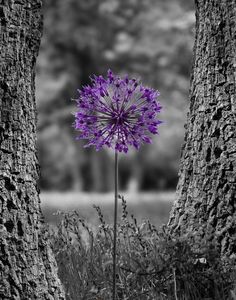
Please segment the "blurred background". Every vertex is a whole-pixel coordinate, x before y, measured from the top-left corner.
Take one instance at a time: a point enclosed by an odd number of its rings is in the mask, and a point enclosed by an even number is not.
[[[160,127],[160,135],[154,137],[153,145],[144,146],[138,151],[130,151],[128,155],[121,155],[119,162],[119,181],[120,189],[134,210],[136,214],[152,220],[156,223],[167,220],[176,187],[181,145],[184,137],[184,126],[188,105],[188,95],[194,34],[195,14],[193,0],[65,0],[46,0],[44,4],[44,33],[37,62],[36,93],[38,112],[38,147],[41,170],[40,186],[43,210],[48,222],[56,219],[51,213],[57,209],[82,208],[86,217],[91,216],[89,205],[95,202],[112,208],[113,200],[113,172],[114,154],[108,150],[97,152],[91,148],[83,148],[84,141],[74,141],[77,134],[72,127],[74,119],[72,113],[76,111],[76,103],[70,99],[78,97],[77,89],[88,83],[90,74],[105,75],[109,67],[115,73],[122,75],[127,74],[141,79],[142,83],[159,90],[162,95],[158,98],[164,108],[158,117],[165,122]],[[161,209],[158,203],[166,204],[159,215]],[[109,208],[106,215],[110,215]]]

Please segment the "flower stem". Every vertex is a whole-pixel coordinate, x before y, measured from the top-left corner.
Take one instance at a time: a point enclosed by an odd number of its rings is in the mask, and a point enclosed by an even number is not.
[[[115,151],[115,196],[114,215],[114,232],[113,251],[113,298],[111,299],[115,300],[116,298],[116,251],[117,233],[117,211],[118,193],[118,153],[119,152]]]
[[[173,268],[173,272],[174,282],[174,286],[175,300],[178,300],[177,292],[177,288],[176,277],[175,268]]]

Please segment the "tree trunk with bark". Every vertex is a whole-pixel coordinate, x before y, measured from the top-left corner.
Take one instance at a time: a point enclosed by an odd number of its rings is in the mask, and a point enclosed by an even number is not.
[[[65,299],[57,273],[57,267],[50,247],[43,229],[42,217],[39,202],[39,192],[37,186],[39,168],[36,153],[36,116],[35,93],[35,65],[42,33],[41,0],[0,0],[0,97],[0,242],[1,246],[0,255],[0,299]]]
[[[236,253],[236,4],[235,0],[195,0],[196,6],[196,31],[193,66],[190,90],[190,106],[186,128],[185,141],[182,150],[178,184],[176,198],[168,224],[172,232],[178,232],[182,233],[193,232],[200,238],[206,237],[206,231],[212,232],[212,238],[216,238],[221,254],[228,257]]]

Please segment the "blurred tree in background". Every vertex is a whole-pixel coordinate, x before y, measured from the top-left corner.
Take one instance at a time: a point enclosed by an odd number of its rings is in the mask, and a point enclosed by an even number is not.
[[[165,123],[161,126],[160,135],[155,139],[153,147],[143,146],[139,152],[132,152],[124,159],[121,155],[120,164],[120,182],[121,188],[150,190],[159,189],[174,189],[177,182],[177,173],[179,165],[180,148],[183,141],[185,119],[187,104],[195,19],[193,1],[187,0],[128,0],[124,1],[112,0],[49,0],[45,2],[44,13],[44,34],[37,69],[37,96],[39,116],[38,128],[39,132],[38,147],[42,171],[41,184],[42,189],[101,191],[107,191],[113,188],[112,181],[113,176],[112,171],[113,153],[105,150],[97,153],[94,149],[83,149],[83,141],[75,141],[76,133],[72,127],[74,119],[72,114],[77,104],[69,99],[78,97],[76,90],[87,83],[91,74],[106,74],[107,69],[111,68],[115,73],[124,74],[141,78],[143,83],[158,89],[161,93],[160,100],[163,106],[163,112],[160,117]]]

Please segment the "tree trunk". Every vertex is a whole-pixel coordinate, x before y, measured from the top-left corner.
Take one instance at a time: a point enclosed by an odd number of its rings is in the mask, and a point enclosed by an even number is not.
[[[235,203],[236,189],[236,70],[236,0],[195,0],[196,6],[196,31],[193,66],[190,90],[190,108],[186,128],[185,141],[182,150],[178,184],[176,198],[169,220],[169,226],[171,231],[180,233],[193,232],[202,239],[205,235],[207,229],[213,230],[212,238],[215,237],[220,248],[222,255],[230,256],[236,252],[236,207]]]
[[[37,0],[0,0],[0,55],[1,59],[0,70],[0,193],[0,241],[1,245],[0,258],[0,299],[65,299],[57,274],[57,267],[51,250],[43,230],[41,210],[39,204],[39,193],[37,186],[39,169],[36,154],[36,116],[35,93],[35,63],[38,52],[42,30],[41,1]]]

